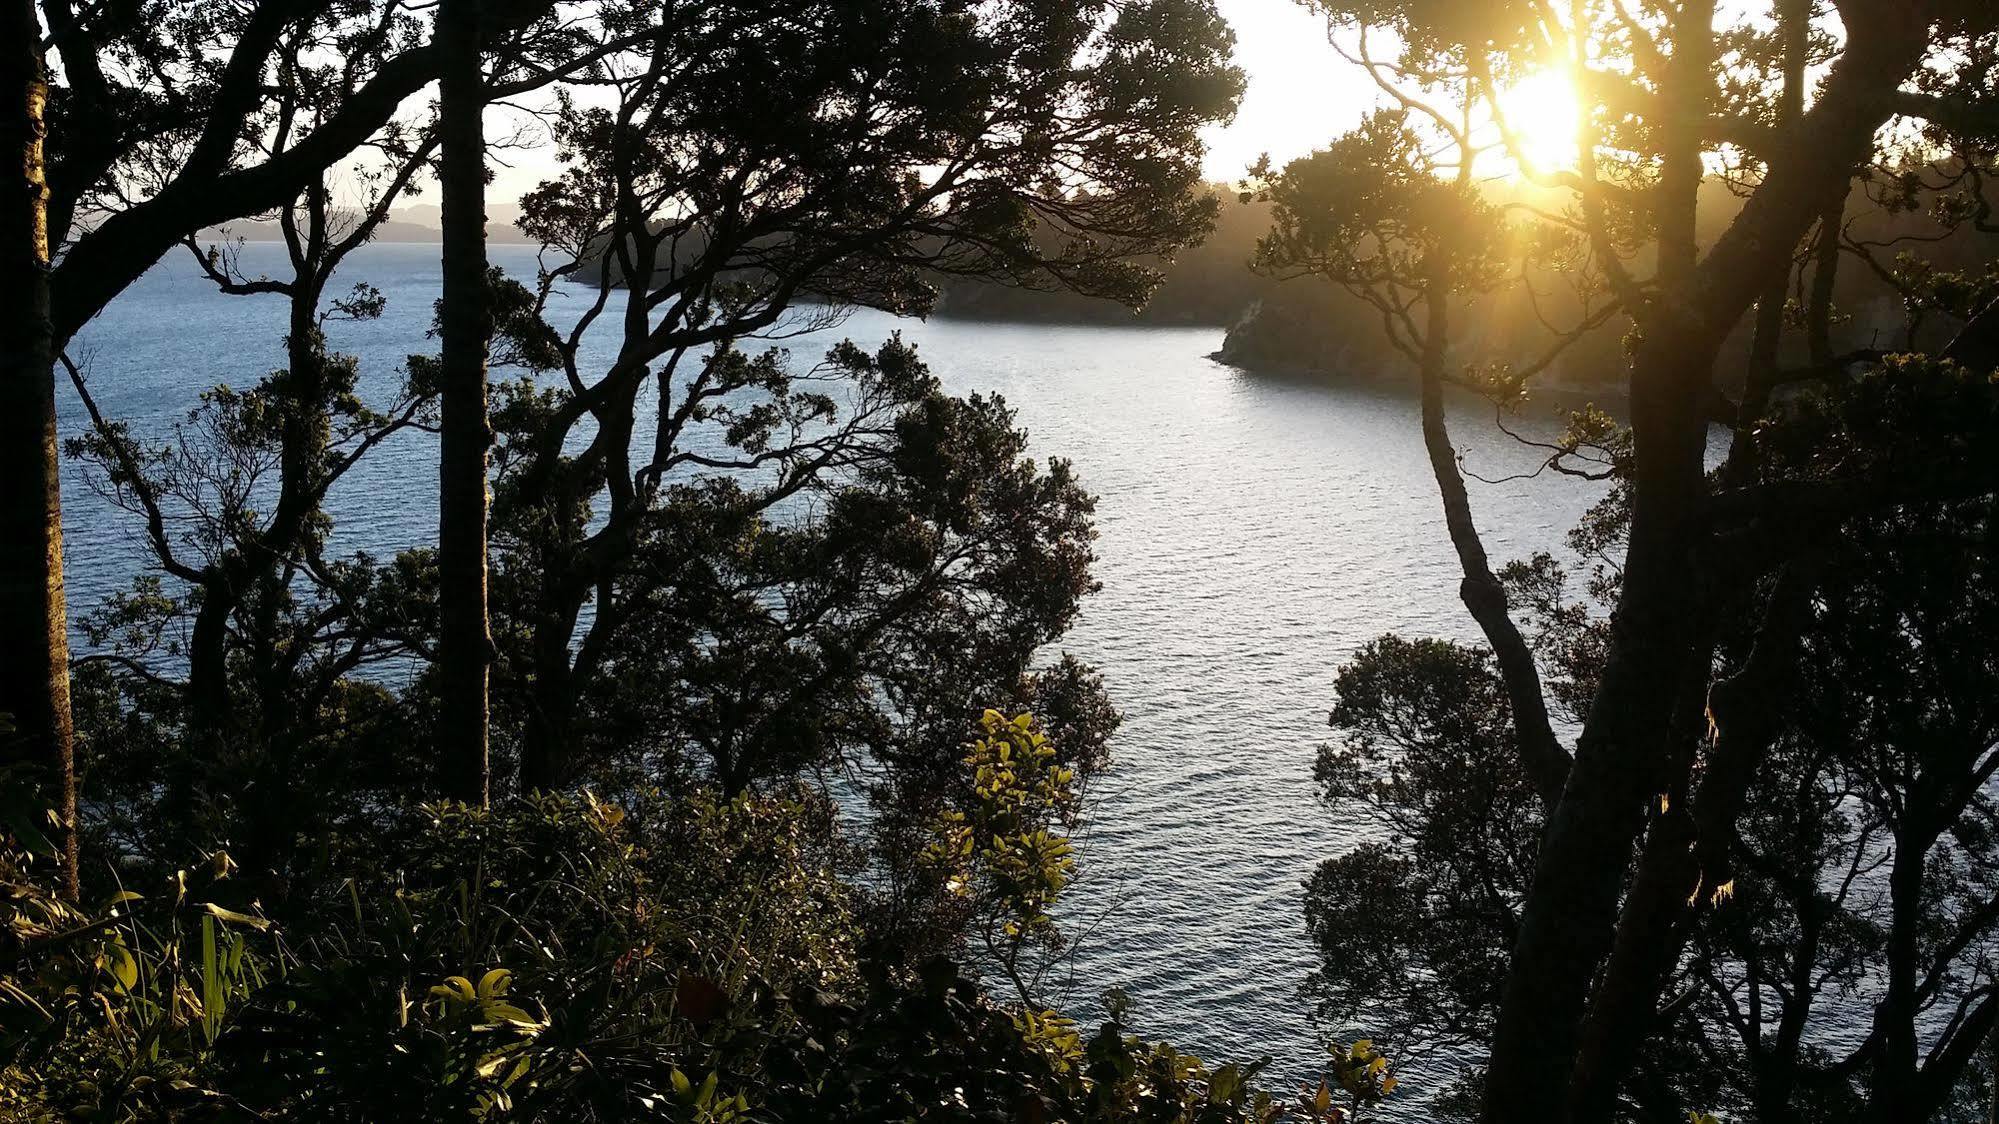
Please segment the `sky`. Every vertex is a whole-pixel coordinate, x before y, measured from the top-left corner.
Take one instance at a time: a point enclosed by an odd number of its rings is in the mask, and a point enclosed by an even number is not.
[[[1322,146],[1352,126],[1374,104],[1375,88],[1328,46],[1323,16],[1312,14],[1294,0],[1217,0],[1217,9],[1236,31],[1236,62],[1247,74],[1247,90],[1232,123],[1208,129],[1204,173],[1212,182],[1236,182],[1260,154],[1267,152],[1279,163]],[[543,151],[510,153],[507,166],[497,167],[493,198],[512,201],[556,170],[551,152]]]
[[[1217,8],[1237,33],[1236,64],[1245,70],[1249,84],[1232,123],[1209,130],[1205,172],[1210,180],[1233,183],[1261,153],[1268,152],[1277,164],[1323,146],[1356,124],[1375,103],[1377,91],[1360,71],[1339,57],[1327,42],[1324,16],[1311,13],[1294,0],[1217,0]]]

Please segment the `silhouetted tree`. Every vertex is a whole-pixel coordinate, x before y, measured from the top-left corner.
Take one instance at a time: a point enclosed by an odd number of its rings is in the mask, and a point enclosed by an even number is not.
[[[1989,1030],[1991,971],[1999,924],[1991,887],[1993,809],[1985,786],[1995,766],[1991,500],[1909,507],[1853,525],[1842,541],[1822,543],[1813,563],[1764,583],[1718,632],[1713,711],[1723,738],[1753,731],[1765,745],[1736,821],[1712,826],[1696,845],[1722,893],[1677,926],[1682,949],[1622,1091],[1620,1112],[1632,1119],[1681,1119],[1693,1108],[1763,1121],[1934,1119],[1983,1103],[1976,1054]],[[1490,1032],[1546,820],[1513,746],[1508,700],[1486,654],[1450,643],[1385,638],[1364,648],[1339,675],[1334,742],[1320,754],[1319,782],[1337,812],[1374,819],[1389,837],[1322,864],[1307,887],[1307,922],[1325,957],[1306,990],[1337,1026],[1370,1026],[1385,1049],[1413,1064],[1480,1047]],[[1599,607],[1572,598],[1564,570],[1546,555],[1505,568],[1563,722],[1580,720],[1593,697],[1610,628]],[[1580,546],[1617,518],[1615,502],[1575,534]],[[1886,403],[1863,390],[1838,411],[1878,411]],[[1801,435],[1821,426],[1793,418]]]
[[[183,238],[216,224],[278,209],[366,144],[397,144],[408,129],[397,119],[406,101],[439,76],[440,51],[425,40],[429,22],[399,3],[309,4],[272,0],[234,6],[192,2],[78,5],[66,0],[45,0],[36,29],[34,4],[23,5],[25,24],[11,39],[50,53],[60,78],[47,99],[46,179],[51,402],[55,360],[80,328]],[[19,701],[25,725],[54,731],[68,727],[60,543],[50,538],[58,479],[51,425],[41,439],[24,432],[2,443],[21,459],[22,477],[47,480],[47,503],[13,505],[0,539],[22,547],[20,576],[0,590],[8,620],[43,620],[35,653],[20,655],[48,668],[34,706]],[[588,35],[571,5],[533,1],[494,7],[492,97],[518,96],[586,69],[625,41]],[[36,303],[9,301],[10,330],[29,335]],[[312,90],[310,99],[270,96],[271,90]],[[32,411],[10,410],[8,421],[23,425]],[[10,691],[28,679],[9,675]]]
[[[1988,492],[1999,480],[1968,451],[1990,416],[1982,406],[1963,410],[1957,437],[1939,441],[1874,429],[1870,454],[1844,457],[1825,447],[1814,470],[1757,468],[1743,442],[1738,463],[1711,480],[1704,459],[1710,420],[1759,434],[1777,386],[1837,378],[1840,365],[1823,362],[1833,263],[1823,250],[1808,312],[1820,361],[1807,370],[1751,372],[1752,393],[1730,400],[1717,382],[1720,347],[1816,227],[1830,243],[1853,177],[1892,154],[1878,146],[1882,127],[1899,115],[1972,136],[1993,125],[1980,84],[1984,69],[1948,61],[1989,55],[1995,16],[1980,4],[1836,3],[1844,38],[1825,48],[1827,75],[1800,110],[1780,75],[1798,66],[1801,9],[1787,5],[1772,22],[1718,18],[1716,5],[1395,4],[1320,5],[1355,63],[1393,92],[1434,143],[1451,143],[1468,159],[1481,137],[1497,139],[1530,180],[1566,195],[1574,207],[1554,221],[1581,238],[1610,298],[1631,322],[1628,436],[1591,417],[1550,458],[1558,463],[1596,445],[1619,480],[1625,515],[1615,609],[1571,764],[1553,802],[1519,922],[1492,1042],[1483,1112],[1486,1120],[1607,1120],[1648,1036],[1693,914],[1711,907],[1729,826],[1737,820],[1775,728],[1753,691],[1731,701],[1714,675],[1717,639],[1749,591],[1807,566],[1823,537],[1846,523],[1909,501]],[[1584,104],[1575,168],[1537,168],[1506,120],[1500,92],[1519,76],[1549,69],[1569,75]],[[1710,239],[1701,226],[1706,159],[1726,142],[1744,154],[1742,205]],[[1526,761],[1541,775],[1536,702],[1515,688],[1526,676],[1505,675]],[[1943,356],[1989,372],[1979,314]],[[1791,613],[1776,613],[1751,647],[1786,667]],[[1410,204],[1403,194],[1363,206],[1359,224]],[[1922,380],[1927,370],[1891,366],[1889,378]],[[1385,37],[1395,42],[1388,58],[1370,52]],[[1512,642],[1494,641],[1503,670]]]
[[[147,442],[101,411],[82,369],[68,365],[93,427],[67,443],[68,453],[93,467],[92,485],[144,523],[146,544],[160,573],[81,622],[100,650],[79,660],[85,695],[151,721],[127,725],[93,713],[93,759],[101,773],[92,802],[116,846],[151,856],[226,837],[253,869],[283,871],[300,838],[311,838],[325,817],[299,813],[311,792],[324,810],[342,803],[325,797],[353,785],[328,783],[321,745],[331,712],[354,705],[357,690],[343,678],[356,668],[411,651],[407,613],[381,621],[381,597],[370,594],[374,567],[326,558],[326,494],[384,439],[428,421],[436,395],[425,367],[384,412],[371,409],[357,396],[358,363],[326,346],[327,321],[373,319],[386,302],[366,283],[335,299],[325,293],[334,273],[372,236],[435,151],[435,138],[426,135],[390,166],[360,180],[372,193],[359,213],[330,210],[330,188],[317,181],[280,211],[278,225],[293,272],[290,278],[244,275],[233,244],[204,246],[191,234],[185,242],[199,268],[222,292],[247,298],[277,297],[286,303],[285,366],[247,390],[213,387],[168,442]],[[185,686],[169,685],[177,653],[185,656]],[[171,640],[176,618],[186,618],[186,648]],[[379,705],[387,692],[358,691]],[[185,583],[185,597],[161,583]]]
[[[52,374],[57,335],[52,322],[50,205],[47,148],[49,90],[39,23],[32,0],[9,0],[0,19],[0,99],[0,146],[5,164],[0,191],[0,420],[0,471],[8,482],[0,509],[0,626],[11,638],[0,657],[0,710],[12,718],[3,760],[22,765],[44,790],[61,822],[64,891],[73,898],[77,892],[76,780],[68,679],[68,623],[63,589],[60,498]]]
[[[513,372],[495,396],[493,601],[499,653],[492,712],[498,788],[591,783],[601,791],[711,778],[733,793],[815,775],[874,798],[870,926],[903,948],[952,940],[951,907],[907,845],[951,795],[965,705],[1037,709],[1082,777],[1099,765],[1116,718],[1093,671],[1071,660],[1040,664],[1090,589],[1091,501],[1063,462],[1036,463],[1004,402],[945,397],[911,347],[837,345],[807,367],[758,344],[757,333],[833,323],[847,302],[917,310],[938,270],[1139,300],[1148,278],[1126,256],[1165,253],[1201,235],[1214,211],[1196,179],[1197,129],[1231,103],[1240,79],[1220,61],[1226,32],[1204,5],[1128,9],[1077,23],[1055,7],[1006,3],[977,20],[945,19],[921,4],[897,10],[891,34],[849,6],[593,7],[589,36],[545,57],[593,53],[602,68],[563,73],[616,94],[616,109],[563,108],[556,121],[573,169],[529,200],[527,225],[569,253],[533,293],[487,270],[480,278],[494,369]],[[226,245],[196,257],[225,292],[280,294],[292,308],[286,368],[249,391],[216,390],[164,444],[138,440],[108,417],[74,451],[95,463],[99,485],[141,519],[166,580],[148,579],[84,622],[100,651],[87,660],[89,721],[107,768],[96,822],[122,852],[165,863],[187,846],[225,843],[259,876],[299,878],[327,843],[411,791],[470,792],[454,757],[424,767],[412,746],[453,738],[443,620],[426,623],[449,580],[428,550],[384,560],[324,558],[326,489],[399,428],[434,425],[450,361],[413,356],[403,396],[371,410],[354,396],[354,361],[326,349],[323,319],[379,311],[372,295],[327,302],[326,280],[430,166],[444,129],[388,129],[365,210],[337,212],[316,180],[277,213],[294,276],[246,278]],[[600,275],[580,320],[559,336],[539,318],[561,281],[612,252],[614,228],[653,281],[621,289]],[[300,122],[347,97],[342,87],[298,82],[318,34],[303,26],[279,38],[274,118]],[[601,312],[620,306],[616,369],[593,377],[581,341]],[[1042,22],[1072,45],[1104,48],[1080,71],[1013,34]],[[400,695],[371,680],[367,669],[414,656],[430,666]],[[488,67],[526,66],[511,32],[487,30]],[[1136,60],[1148,50],[1186,59],[1188,80],[1171,83]],[[634,442],[647,379],[664,395],[649,441]],[[779,63],[817,77],[771,105]],[[195,637],[184,685],[171,636],[183,621]],[[1102,181],[1090,191],[1048,178],[1070,164]],[[968,94],[948,73],[970,61],[987,77]],[[1038,114],[1064,126],[1058,145],[1023,125]],[[789,55],[715,48],[763,37]],[[1062,239],[1036,242],[1034,223],[1061,222]],[[298,138],[281,129],[264,142],[280,153]],[[251,501],[275,480],[276,508]],[[308,815],[291,796],[320,794]]]
[[[483,44],[485,5],[471,0],[441,0],[437,12],[437,43],[444,56],[439,101],[442,254],[442,295],[439,303],[441,435],[440,448],[438,674],[441,706],[438,725],[446,791],[469,803],[485,803],[490,785],[488,683],[493,647],[488,616],[487,454],[493,438],[488,422],[485,218],[486,158]]]
[[[847,305],[918,314],[929,309],[938,273],[1140,300],[1151,276],[1132,261],[1194,241],[1210,225],[1215,201],[1198,193],[1199,128],[1229,111],[1241,78],[1225,61],[1229,33],[1206,2],[1167,0],[1118,7],[991,0],[954,9],[922,3],[630,7],[623,20],[659,28],[644,48],[610,60],[601,98],[566,109],[556,130],[568,169],[525,199],[525,228],[564,255],[548,278],[590,277],[596,292],[561,340],[563,386],[541,405],[533,428],[508,437],[508,471],[496,503],[518,630],[507,673],[522,688],[521,783],[547,787],[575,774],[583,739],[574,725],[629,615],[677,578],[639,554],[654,526],[697,493],[672,482],[688,473],[776,473],[782,483],[746,510],[754,513],[847,467],[846,429],[818,430],[813,414],[833,417],[815,397],[791,393],[783,370],[731,352],[729,341],[834,322]],[[593,371],[582,341],[594,329],[617,333],[610,365]],[[647,384],[657,387],[650,442],[636,439]],[[736,413],[731,395],[769,391],[772,402]]]
[[[1377,112],[1352,133],[1275,174],[1262,167],[1251,171],[1257,193],[1273,203],[1274,227],[1257,245],[1256,266],[1274,275],[1320,277],[1338,284],[1378,312],[1389,343],[1417,372],[1423,438],[1463,576],[1459,594],[1491,645],[1511,701],[1520,753],[1548,804],[1559,798],[1570,761],[1550,723],[1533,655],[1509,613],[1508,596],[1492,569],[1476,525],[1445,417],[1445,383],[1460,380],[1453,368],[1452,311],[1463,296],[1493,290],[1512,277],[1518,259],[1537,256],[1517,246],[1498,208],[1480,196],[1475,141],[1462,126],[1439,113],[1427,123],[1449,136],[1442,156],[1435,156],[1402,109]],[[1551,342],[1541,360],[1504,369],[1503,380],[1515,386],[1546,368],[1567,344],[1596,328],[1616,309],[1588,309],[1578,325]],[[1558,241],[1547,257],[1556,265],[1576,265],[1574,247]]]

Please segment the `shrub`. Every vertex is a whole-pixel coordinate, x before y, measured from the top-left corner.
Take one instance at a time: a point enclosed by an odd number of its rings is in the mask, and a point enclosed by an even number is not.
[[[1252,1084],[1262,1066],[1218,1066],[1129,1032],[1120,1013],[1092,1035],[1034,1001],[1010,960],[1000,960],[1017,993],[1001,1003],[955,962],[939,957],[910,972],[859,954],[852,890],[838,877],[832,809],[795,791],[724,798],[702,790],[638,793],[616,806],[587,793],[511,799],[486,810],[439,803],[386,814],[384,831],[322,858],[338,875],[295,890],[267,917],[225,852],[172,876],[162,893],[120,892],[92,911],[60,902],[38,860],[9,841],[0,851],[0,887],[11,907],[0,958],[0,1120],[425,1120],[757,1122],[930,1120],[1224,1123],[1345,1119],[1329,1084],[1282,1105]],[[964,758],[968,796],[936,824],[934,853],[1013,949],[1053,932],[1048,912],[1074,868],[1063,823],[1074,777],[1030,718],[989,713]],[[1335,1055],[1340,1100],[1359,1108],[1393,1088],[1386,1064],[1362,1045]]]

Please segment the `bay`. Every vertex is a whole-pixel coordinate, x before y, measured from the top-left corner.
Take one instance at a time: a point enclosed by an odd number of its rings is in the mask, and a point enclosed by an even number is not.
[[[1300,883],[1317,863],[1371,836],[1368,826],[1334,816],[1316,799],[1310,775],[1341,661],[1383,632],[1475,640],[1418,429],[1415,395],[1393,379],[1318,385],[1268,379],[1212,362],[1221,330],[908,320],[859,311],[837,326],[783,342],[806,363],[840,337],[871,347],[895,331],[912,341],[951,393],[1000,393],[1017,411],[1037,457],[1065,456],[1099,499],[1096,573],[1103,585],[1061,647],[1098,667],[1126,721],[1114,744],[1115,766],[1093,786],[1081,847],[1082,876],[1062,915],[1075,940],[1066,999],[1085,1016],[1108,986],[1131,996],[1137,1029],[1212,1058],[1275,1057],[1274,1073],[1288,1080],[1316,1072],[1327,1028],[1314,1027],[1297,989],[1316,961],[1303,927]],[[282,362],[283,301],[218,295],[185,257],[168,256],[84,330],[74,348],[101,408],[145,437],[164,437],[215,383],[246,387]],[[435,245],[379,243],[358,251],[330,292],[367,280],[389,299],[381,320],[327,325],[332,346],[360,358],[363,397],[380,408],[393,398],[405,355],[436,350],[426,333],[439,283]],[[330,496],[335,551],[383,553],[435,541],[435,442],[413,431],[384,442]],[[90,610],[147,568],[139,521],[94,494],[74,462],[65,467],[65,527],[72,615]],[[1472,487],[1472,501],[1495,563],[1544,549],[1566,557],[1562,536],[1602,493],[1601,486],[1547,474]],[[1489,408],[1467,399],[1453,403],[1451,420],[1468,469],[1493,480],[1531,471],[1539,457],[1495,428]],[[535,274],[531,248],[492,246],[494,261],[523,279]],[[244,267],[283,273],[281,247],[247,244]],[[58,388],[62,436],[88,424],[74,392]],[[586,297],[560,293],[550,318],[568,324]],[[1534,435],[1553,432],[1551,405],[1521,423]],[[595,338],[585,358],[605,361],[613,341]]]

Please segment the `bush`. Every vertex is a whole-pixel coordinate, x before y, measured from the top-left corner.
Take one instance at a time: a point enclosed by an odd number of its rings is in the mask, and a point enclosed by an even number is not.
[[[289,894],[279,915],[267,917],[224,852],[171,877],[163,893],[120,892],[91,912],[58,901],[38,860],[11,845],[0,851],[0,882],[12,909],[0,960],[0,1119],[679,1121],[1083,1121],[1116,1124],[1344,1119],[1327,1084],[1283,1106],[1252,1085],[1258,1066],[1217,1066],[1129,1033],[1120,1014],[1092,1035],[1033,1000],[1012,959],[999,959],[1017,1001],[997,1002],[973,974],[941,956],[910,972],[859,954],[854,896],[837,871],[833,809],[795,792],[724,798],[697,790],[641,793],[615,806],[588,794],[508,800],[489,809],[432,804],[385,816],[385,829],[322,860],[345,875]],[[1052,935],[1048,912],[1073,863],[1061,827],[1073,777],[1030,718],[988,714],[966,757],[966,801],[934,825],[939,876],[960,882],[1003,936],[1001,951]],[[1362,1044],[1335,1055],[1334,1075],[1349,1106],[1369,1105],[1394,1086],[1388,1067]]]

